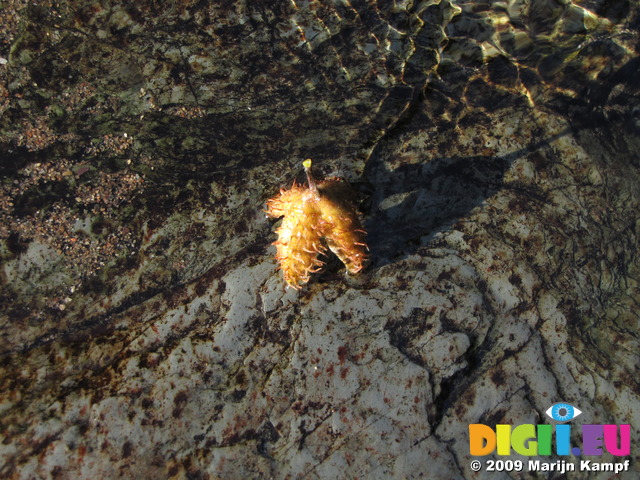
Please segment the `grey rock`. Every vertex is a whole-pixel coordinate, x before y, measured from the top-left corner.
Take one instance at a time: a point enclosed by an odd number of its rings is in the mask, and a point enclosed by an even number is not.
[[[0,144],[2,148],[0,255],[0,393],[0,476],[14,479],[47,478],[561,478],[557,472],[472,472],[468,424],[554,424],[544,413],[554,402],[570,402],[584,413],[573,421],[572,445],[581,445],[580,424],[630,424],[633,432],[640,429],[638,243],[640,207],[638,5],[607,2],[469,2],[443,1],[413,2],[201,2],[110,4],[12,2],[0,18]],[[300,291],[288,290],[276,268],[273,223],[264,218],[264,201],[302,176],[301,159],[312,156],[320,174],[345,176],[358,193],[372,261],[360,276],[348,276],[335,258]],[[620,478],[638,477],[638,455],[632,434],[631,467]],[[611,472],[581,471],[570,478],[610,478]],[[578,462],[578,458],[550,456],[537,460]],[[621,462],[607,453],[595,462]]]

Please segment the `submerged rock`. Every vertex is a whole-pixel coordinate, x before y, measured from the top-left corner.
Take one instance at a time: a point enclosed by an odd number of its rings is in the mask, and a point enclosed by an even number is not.
[[[0,473],[3,478],[165,478],[489,478],[490,472],[471,473],[468,424],[552,423],[544,412],[557,401],[569,402],[584,412],[572,425],[613,423],[640,428],[638,379],[639,166],[638,7],[630,3],[593,2],[439,2],[180,2],[161,7],[156,1],[130,6],[76,2],[9,2],[0,21],[0,143],[4,152],[0,189],[1,327]],[[264,217],[264,202],[297,176],[301,159],[312,156],[323,174],[347,177],[359,194],[372,263],[356,278],[334,258],[299,291],[288,290],[276,269],[273,224]],[[637,460],[621,478],[637,477]],[[572,444],[582,444],[576,426]],[[584,471],[581,478],[601,478]]]

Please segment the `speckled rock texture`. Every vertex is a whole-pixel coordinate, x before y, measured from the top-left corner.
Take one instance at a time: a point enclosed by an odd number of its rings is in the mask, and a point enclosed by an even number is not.
[[[571,424],[632,424],[630,469],[615,478],[637,478],[640,471],[637,433],[640,429],[640,261],[638,253],[640,229],[640,7],[633,1],[318,1],[32,2],[8,0],[0,7],[0,433],[0,477],[10,479],[136,478],[143,479],[565,478],[556,472],[472,472],[470,465],[468,424],[552,423],[543,412],[558,400],[572,403],[584,413]],[[322,176],[341,175],[355,187],[372,260],[361,275],[348,275],[335,257],[299,291],[287,289],[274,257],[275,223],[265,217],[265,201],[302,176],[301,161],[310,156]],[[611,478],[611,472],[584,472],[568,478]]]

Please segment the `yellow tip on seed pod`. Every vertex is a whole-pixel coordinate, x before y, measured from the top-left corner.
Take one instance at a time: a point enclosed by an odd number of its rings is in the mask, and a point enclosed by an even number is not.
[[[332,178],[316,182],[311,173],[312,159],[307,159],[302,162],[308,179],[308,187],[294,184],[290,190],[281,190],[280,194],[267,201],[267,213],[271,218],[285,217],[277,231],[279,239],[274,243],[277,248],[277,257],[287,284],[296,289],[301,288],[301,284],[308,282],[311,274],[319,271],[324,263],[318,258],[318,254],[324,254],[328,247],[342,262],[350,273],[355,274],[363,269],[368,257],[368,249],[364,239],[365,233],[355,208],[348,199],[349,184],[338,178]]]

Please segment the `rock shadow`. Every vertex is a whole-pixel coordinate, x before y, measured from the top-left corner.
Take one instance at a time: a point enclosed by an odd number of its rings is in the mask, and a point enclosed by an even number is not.
[[[441,157],[425,163],[413,164],[405,163],[390,171],[380,158],[372,157],[363,175],[363,182],[374,185],[369,211],[364,224],[367,231],[373,267],[379,267],[395,262],[415,253],[420,247],[428,244],[438,232],[446,231],[503,188],[505,174],[516,160],[549,144],[559,138],[572,132],[569,128],[549,138],[502,156]]]

